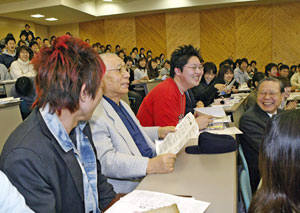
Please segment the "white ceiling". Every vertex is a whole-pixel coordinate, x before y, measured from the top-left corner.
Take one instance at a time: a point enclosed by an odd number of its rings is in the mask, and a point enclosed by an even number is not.
[[[290,0],[210,0],[115,0],[111,3],[105,2],[102,0],[0,0],[0,17],[13,18],[23,20],[32,21],[38,24],[47,25],[55,25],[75,23],[93,20],[110,16],[139,15],[161,12],[166,10],[170,11],[182,9],[196,8],[201,9],[232,6],[233,5],[263,4],[277,2],[286,2]],[[58,21],[50,22],[46,21],[42,18],[37,19],[29,16],[33,14],[43,14],[47,18],[53,17],[58,18]]]

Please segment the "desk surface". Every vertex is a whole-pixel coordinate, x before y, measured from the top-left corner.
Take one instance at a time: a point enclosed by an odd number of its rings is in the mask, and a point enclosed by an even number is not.
[[[19,107],[20,102],[18,100],[18,102],[3,104],[0,105],[0,119],[1,117],[0,124],[0,128],[1,132],[0,137],[0,154],[3,146],[8,137],[11,133],[22,121],[22,119]]]
[[[155,191],[177,195],[190,195],[199,200],[207,201],[211,203],[206,213],[233,213],[237,212],[237,181],[236,152],[227,153],[225,154],[203,155],[193,155],[185,153],[183,148],[178,155],[173,172],[168,174],[157,174],[147,175],[136,189]],[[188,144],[197,143],[197,139],[194,139]]]
[[[233,106],[229,107],[224,107],[224,111],[228,113],[229,112],[233,112],[237,111],[237,110],[246,100],[249,94],[247,95],[244,96],[244,98],[243,96],[239,102],[234,104]]]

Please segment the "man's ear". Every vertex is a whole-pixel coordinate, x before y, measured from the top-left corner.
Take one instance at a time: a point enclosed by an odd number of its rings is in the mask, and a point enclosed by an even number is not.
[[[83,84],[80,91],[80,98],[79,96],[80,101],[85,102],[85,101],[88,96],[86,89],[86,84]]]
[[[175,75],[176,75],[180,76],[181,74],[182,73],[180,68],[175,67],[174,69]]]

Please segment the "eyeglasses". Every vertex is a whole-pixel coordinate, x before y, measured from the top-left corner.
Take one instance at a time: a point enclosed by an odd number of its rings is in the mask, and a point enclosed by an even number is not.
[[[192,69],[194,71],[196,71],[198,69],[199,70],[203,70],[203,65],[191,65],[189,66],[185,65],[185,67]]]
[[[256,93],[260,96],[264,96],[264,97],[268,95],[271,97],[276,97],[279,93],[280,92],[272,91],[269,92],[263,91],[259,92]]]
[[[123,65],[119,65],[117,68],[113,69],[105,70],[108,71],[116,71],[120,73],[122,73],[122,71],[123,71],[127,72],[126,67],[125,65],[121,66]]]

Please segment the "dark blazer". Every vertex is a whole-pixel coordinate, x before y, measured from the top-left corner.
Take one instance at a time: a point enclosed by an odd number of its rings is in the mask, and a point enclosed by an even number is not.
[[[215,80],[214,78],[209,84],[206,83],[204,78],[202,78],[198,86],[197,86],[191,89],[194,95],[196,102],[201,101],[202,101],[205,107],[211,105],[209,104],[213,103],[214,99],[215,98],[217,93],[217,89],[214,87],[216,78]]]
[[[194,113],[194,108],[195,108],[197,103],[194,97],[193,93],[191,89],[189,89],[185,92],[186,100],[186,104],[185,115],[189,113],[189,112]]]
[[[249,108],[243,115],[240,120],[239,127],[243,134],[238,136],[240,142],[242,146],[249,169],[252,191],[254,192],[259,184],[260,178],[258,163],[258,157],[259,153],[260,145],[265,135],[265,131],[267,124],[271,119],[268,114],[261,109],[256,103],[255,105]],[[282,111],[278,108],[277,113],[279,113]]]
[[[37,107],[24,122],[20,124],[9,137],[3,149],[0,160],[0,169],[2,169],[12,183],[25,198],[27,204],[34,212],[84,212],[84,197],[82,172],[74,154],[72,151],[65,153],[47,127]],[[98,189],[99,205],[102,210],[108,205],[115,196],[112,186],[108,183],[106,178],[101,173],[101,169],[99,161],[97,161],[98,181]],[[85,135],[87,135],[95,150],[92,140],[90,128],[88,124],[84,130]]]

